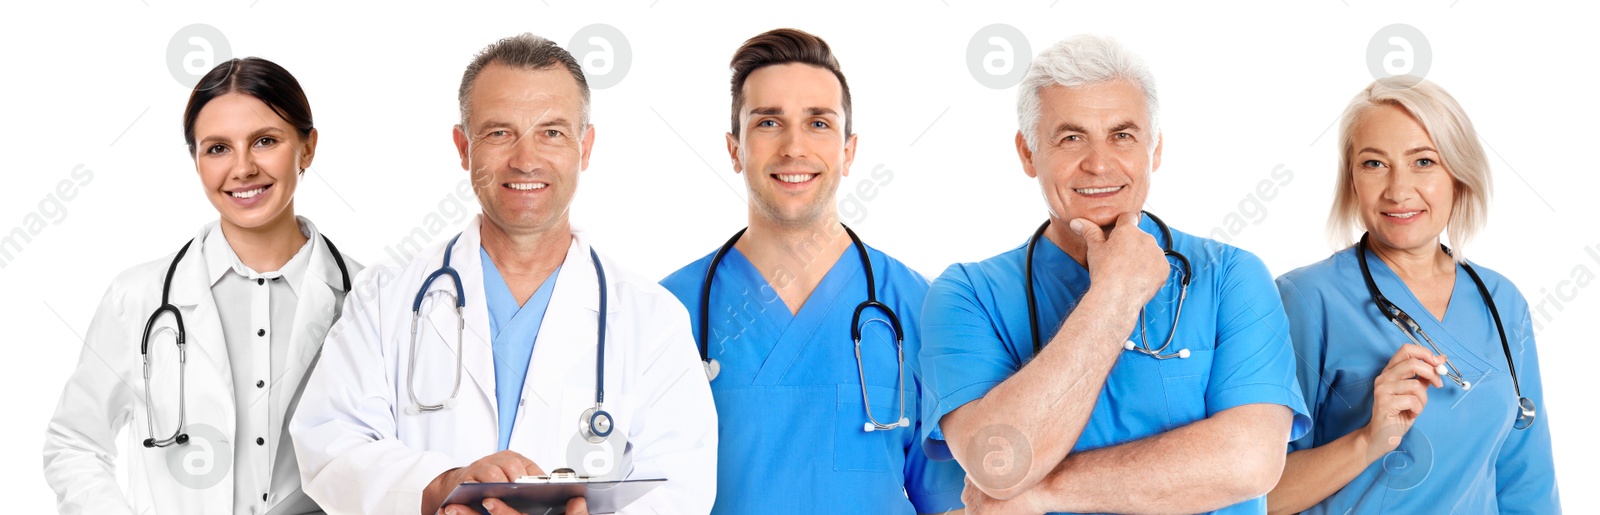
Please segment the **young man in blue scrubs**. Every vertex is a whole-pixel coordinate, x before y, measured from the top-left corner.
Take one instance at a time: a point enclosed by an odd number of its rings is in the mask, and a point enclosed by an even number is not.
[[[858,138],[851,132],[851,101],[847,83],[826,42],[808,33],[782,28],[749,39],[734,55],[732,132],[725,136],[734,172],[743,175],[749,192],[748,226],[719,250],[682,268],[661,282],[688,307],[700,340],[720,420],[717,496],[712,513],[941,513],[958,508],[963,474],[956,464],[930,461],[916,442],[919,433],[918,314],[927,290],[927,280],[900,262],[861,243],[839,222],[834,192],[849,173]],[[859,342],[852,341],[852,317],[871,294],[879,304],[859,310]],[[709,303],[702,304],[702,290],[714,265]]]
[[[1024,172],[1039,182],[1050,216],[1040,238],[982,262],[953,265],[932,284],[923,313],[922,367],[934,404],[924,443],[930,457],[959,460],[969,475],[963,499],[972,512],[1054,512],[1265,513],[1264,496],[1281,473],[1285,445],[1309,427],[1282,306],[1266,266],[1249,252],[1173,230],[1140,210],[1162,155],[1154,80],[1139,58],[1109,39],[1079,35],[1056,44],[1034,59],[1019,89],[1017,148]]]

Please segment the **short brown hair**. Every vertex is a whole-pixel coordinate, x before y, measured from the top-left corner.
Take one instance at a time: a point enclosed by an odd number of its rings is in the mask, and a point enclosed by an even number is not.
[[[740,111],[744,102],[742,89],[748,76],[758,69],[768,66],[792,63],[807,64],[825,69],[833,73],[840,83],[842,94],[842,105],[845,120],[844,133],[846,137],[851,136],[853,119],[849,86],[837,60],[824,40],[812,34],[797,29],[781,28],[769,31],[749,39],[736,51],[730,64],[733,74],[731,83],[732,95],[732,134],[736,137],[740,135]]]
[[[529,33],[504,38],[486,47],[476,55],[465,71],[458,90],[458,99],[462,125],[466,126],[470,108],[469,98],[477,77],[488,64],[500,63],[515,69],[532,70],[543,70],[559,67],[566,70],[575,80],[581,93],[580,118],[580,130],[586,130],[589,124],[591,93],[580,64],[571,54],[551,40]]]

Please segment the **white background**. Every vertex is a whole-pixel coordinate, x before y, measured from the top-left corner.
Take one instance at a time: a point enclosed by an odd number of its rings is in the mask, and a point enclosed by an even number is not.
[[[1587,287],[1600,268],[1600,210],[1589,152],[1594,148],[1596,9],[1588,2],[1557,5],[1466,0],[1387,2],[1364,0],[1232,4],[1193,2],[1134,7],[1069,0],[1041,0],[1000,6],[972,1],[700,5],[682,0],[497,2],[458,6],[361,2],[114,0],[88,6],[40,2],[9,5],[0,23],[6,73],[0,141],[13,164],[0,191],[0,238],[39,215],[46,225],[0,267],[0,319],[10,332],[0,362],[0,388],[6,400],[0,455],[13,512],[53,511],[54,500],[41,475],[41,439],[101,293],[118,271],[174,251],[215,213],[203,196],[181,136],[181,113],[189,92],[169,71],[169,42],[182,27],[201,22],[219,29],[235,56],[262,56],[288,67],[308,90],[321,140],[316,159],[298,191],[298,212],[313,219],[350,257],[372,264],[425,220],[464,177],[450,139],[460,74],[473,53],[497,38],[530,30],[566,45],[581,28],[598,23],[618,28],[631,50],[631,63],[616,86],[594,92],[595,148],[574,209],[574,221],[593,231],[599,248],[655,278],[707,253],[744,223],[743,182],[731,172],[722,138],[729,124],[728,59],[741,41],[766,29],[793,25],[830,41],[852,85],[860,141],[853,175],[839,189],[843,198],[881,164],[894,176],[847,218],[866,241],[935,278],[949,263],[984,259],[1021,243],[1045,214],[1036,187],[1022,174],[1013,149],[1015,88],[992,89],[977,82],[967,65],[969,39],[987,24],[1006,23],[1025,33],[1033,52],[1079,31],[1113,35],[1146,57],[1156,72],[1166,150],[1147,207],[1181,230],[1207,236],[1231,214],[1246,220],[1231,242],[1261,256],[1275,275],[1324,258],[1332,251],[1323,232],[1336,160],[1334,123],[1349,98],[1373,79],[1366,62],[1368,42],[1383,27],[1400,22],[1420,29],[1432,48],[1427,76],[1453,93],[1474,120],[1491,157],[1496,189],[1488,227],[1471,251],[1474,261],[1510,276],[1534,306],[1546,394],[1539,423],[1551,423],[1564,504],[1572,512],[1591,512],[1600,502],[1594,487],[1597,444],[1588,436],[1600,289]],[[94,176],[58,209],[49,197],[79,164]],[[1281,165],[1294,173],[1270,200],[1252,193]]]

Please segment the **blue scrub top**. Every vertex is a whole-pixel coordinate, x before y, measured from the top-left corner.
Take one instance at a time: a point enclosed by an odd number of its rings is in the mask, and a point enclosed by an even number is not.
[[[1287,406],[1295,413],[1290,439],[1299,438],[1311,424],[1298,386],[1285,316],[1267,268],[1256,256],[1234,247],[1173,230],[1173,248],[1189,258],[1194,270],[1178,331],[1167,353],[1189,348],[1192,357],[1162,360],[1126,350],[1114,364],[1073,452],[1112,446],[1166,432],[1240,405],[1266,403]],[[982,396],[1020,369],[1033,355],[1025,282],[1026,244],[981,262],[951,265],[932,285],[922,314],[924,345],[920,356],[928,389],[937,399],[927,419],[936,421],[955,409]],[[1035,250],[1034,275],[1041,341],[1047,343],[1090,286],[1088,271],[1048,239],[1041,239]],[[1168,258],[1173,267],[1167,283],[1145,307],[1149,348],[1159,348],[1170,333],[1179,290],[1177,260]],[[953,459],[938,424],[927,424],[923,436],[927,453],[937,459]],[[1212,513],[1265,513],[1264,495]],[[1139,227],[1165,244],[1155,223],[1144,216]],[[1140,342],[1138,326],[1128,338]]]
[[[560,268],[554,270],[524,305],[519,306],[503,277],[486,251],[480,247],[486,300],[489,314],[494,362],[495,390],[498,414],[498,449],[507,451],[536,339],[552,294]]]
[[[1375,460],[1358,477],[1305,513],[1560,513],[1552,456],[1549,412],[1545,407],[1531,318],[1526,300],[1511,282],[1494,271],[1475,265],[1499,310],[1524,395],[1535,402],[1539,413],[1533,426],[1521,431],[1512,427],[1517,399],[1497,329],[1489,311],[1470,276],[1459,268],[1444,319],[1437,320],[1383,261],[1369,252],[1367,261],[1378,289],[1422,327],[1472,386],[1468,391],[1446,379],[1442,388],[1429,387],[1427,404],[1396,450]],[[1300,359],[1299,377],[1315,422],[1312,431],[1289,445],[1289,452],[1320,446],[1365,426],[1371,419],[1374,380],[1408,337],[1380,313],[1362,278],[1355,246],[1322,261],[1284,274],[1277,281],[1290,320],[1293,342]]]
[[[865,432],[863,426],[868,421],[850,328],[852,312],[867,297],[865,275],[855,248],[850,248],[833,265],[797,314],[792,314],[767,281],[737,248],[729,251],[719,265],[713,289],[709,354],[720,362],[721,372],[711,384],[719,420],[719,453],[714,514],[779,513],[863,513],[886,514],[938,513],[962,507],[963,472],[956,463],[931,462],[916,443],[920,428],[920,375],[915,362],[919,348],[918,313],[927,290],[927,280],[903,264],[869,247],[879,301],[891,307],[904,328],[904,416],[913,422],[910,428]],[[873,415],[881,424],[893,423],[901,414],[894,339],[886,324],[866,321],[885,318],[881,311],[870,308],[863,313],[862,360]],[[712,256],[708,254],[661,281],[688,309],[698,339],[701,286]],[[791,280],[781,273],[773,281]]]

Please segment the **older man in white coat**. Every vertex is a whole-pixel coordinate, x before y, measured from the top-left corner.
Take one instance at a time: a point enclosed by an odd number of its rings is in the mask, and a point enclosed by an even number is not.
[[[563,468],[598,477],[668,480],[620,513],[706,513],[714,500],[717,420],[711,394],[696,355],[685,308],[663,288],[592,252],[583,233],[570,227],[567,212],[596,135],[587,120],[589,91],[575,58],[548,40],[526,34],[489,45],[467,68],[460,90],[462,123],[454,129],[455,144],[484,210],[459,235],[408,262],[375,266],[359,278],[341,321],[333,328],[291,426],[307,492],[331,513],[472,513],[476,506],[440,505],[459,483],[505,481]],[[485,501],[489,513],[515,513],[504,502]],[[588,511],[581,496],[568,502],[568,514]]]

